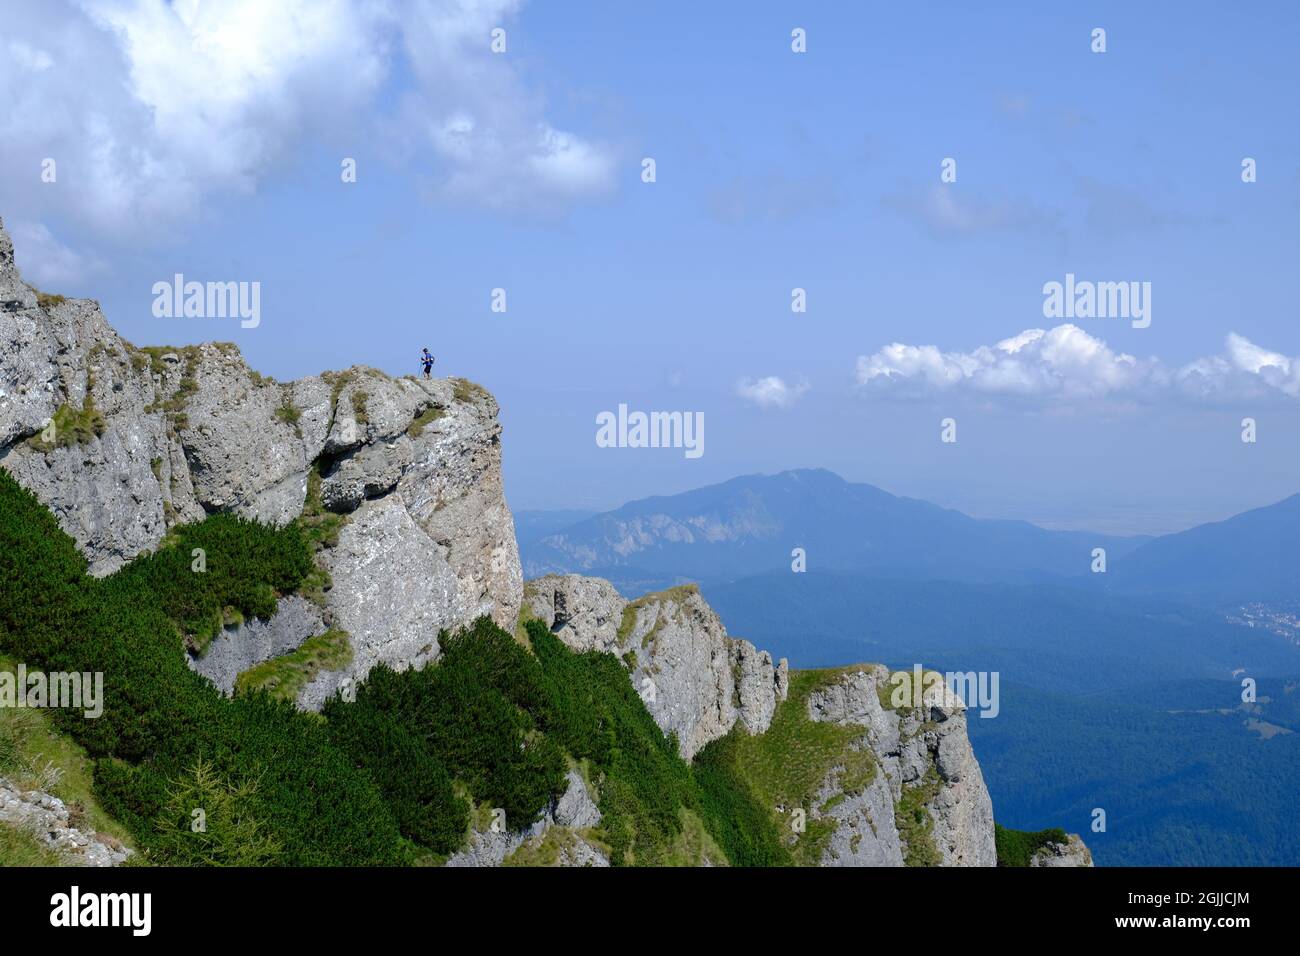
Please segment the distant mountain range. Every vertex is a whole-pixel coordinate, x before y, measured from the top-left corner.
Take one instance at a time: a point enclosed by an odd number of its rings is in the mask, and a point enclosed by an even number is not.
[[[977,519],[918,499],[896,496],[869,484],[851,483],[824,469],[800,469],[769,475],[745,476],[672,496],[651,497],[559,527],[542,536],[520,535],[525,573],[529,577],[551,572],[577,572],[604,577],[633,592],[686,580],[709,582],[790,568],[794,548],[804,549],[808,570],[868,572],[890,578],[1022,583],[1088,574],[1092,548],[1105,547],[1111,560],[1131,552],[1150,539],[1046,530],[1022,521]],[[532,512],[527,519],[530,529],[544,526],[543,513]]]
[[[1248,511],[1223,521],[1200,525],[1184,532],[1158,537],[1113,564],[1111,586],[1131,590],[1177,593],[1212,602],[1282,601],[1300,598],[1300,493],[1274,504]]]
[[[1014,584],[1082,582],[1091,575],[1092,549],[1105,548],[1108,567],[1104,586],[1120,593],[1168,593],[1219,604],[1292,599],[1300,595],[1300,561],[1295,560],[1300,533],[1300,495],[1225,520],[1161,537],[1119,537],[1087,532],[1047,530],[1024,521],[979,519],[917,499],[897,496],[869,484],[849,482],[825,469],[798,469],[771,475],[744,476],[675,495],[644,498],[604,513],[523,511],[516,520],[525,575],[573,572],[608,578],[628,596],[686,581],[717,583],[791,568],[794,548],[803,548],[808,572],[854,573],[895,580]]]

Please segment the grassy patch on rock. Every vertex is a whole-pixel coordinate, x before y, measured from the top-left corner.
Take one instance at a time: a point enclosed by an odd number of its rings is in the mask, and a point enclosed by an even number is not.
[[[341,629],[333,629],[308,639],[292,652],[263,662],[238,675],[235,681],[235,690],[238,695],[263,690],[273,698],[288,701],[294,701],[302,689],[323,671],[339,670],[351,662],[353,654],[349,634]]]
[[[900,797],[895,806],[895,821],[903,846],[905,865],[914,867],[939,866],[942,862],[942,855],[933,841],[934,820],[927,806],[938,794],[942,787],[942,782],[936,769],[932,764],[923,777],[915,784],[903,787]]]
[[[102,435],[106,428],[105,419],[94,403],[93,398],[88,390],[82,405],[78,407],[66,403],[57,409],[48,425],[29,439],[31,446],[46,453],[56,448],[84,444]]]
[[[407,428],[407,434],[413,438],[419,438],[427,426],[445,416],[446,410],[437,406],[432,406],[417,416]]]
[[[696,758],[696,775],[705,778],[713,795],[739,790],[748,791],[767,813],[767,827],[752,819],[743,825],[720,823],[722,830],[731,832],[737,846],[727,848],[757,865],[785,862],[770,844],[773,830],[779,834],[779,847],[796,865],[817,865],[835,824],[829,819],[814,819],[812,812],[816,795],[832,771],[839,768],[839,786],[844,793],[855,794],[867,788],[878,771],[873,754],[868,747],[852,748],[864,735],[864,729],[814,721],[808,716],[807,701],[811,693],[838,678],[846,669],[791,672],[788,698],[778,706],[770,727],[764,734],[751,736],[738,724],[727,736],[706,746]],[[794,809],[804,810],[805,831],[799,834],[792,827]],[[715,817],[734,816],[734,811],[721,803],[712,807]]]

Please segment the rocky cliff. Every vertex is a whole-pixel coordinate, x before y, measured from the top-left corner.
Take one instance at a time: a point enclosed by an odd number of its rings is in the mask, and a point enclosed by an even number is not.
[[[205,648],[188,651],[191,666],[229,694],[242,674],[320,638],[347,641],[346,663],[316,670],[297,694],[298,705],[312,709],[383,661],[399,670],[437,660],[440,634],[486,615],[509,631],[526,615],[539,619],[571,650],[608,652],[620,659],[648,712],[688,762],[715,740],[768,734],[779,714],[799,707],[799,719],[848,729],[803,811],[828,835],[815,861],[825,865],[995,865],[991,800],[968,741],[962,702],[939,686],[912,708],[890,708],[881,692],[889,671],[868,665],[836,671],[795,700],[787,664],[728,632],[692,584],[625,600],[607,580],[554,574],[523,584],[512,518],[503,494],[498,406],[489,393],[465,380],[396,378],[363,366],[279,384],[250,370],[233,344],[139,348],[118,337],[95,302],[44,295],[21,281],[8,237],[0,222],[0,465],[40,498],[100,576],[161,545],[173,527],[225,511],[277,525],[299,520],[315,531],[321,585],[312,595],[284,595],[270,620],[231,621]],[[451,865],[496,865],[508,860],[603,865],[609,860],[592,834],[602,815],[581,775],[570,771],[565,793],[525,831],[500,833],[477,824]],[[1087,861],[1087,850],[1074,838],[1036,859],[1036,865],[1073,865]],[[26,802],[11,798],[8,812],[28,811]]]
[[[776,705],[786,697],[788,680],[786,660],[774,664],[770,654],[741,639],[729,637],[720,619],[692,584],[627,601],[606,580],[575,575],[550,575],[528,582],[525,588],[526,611],[544,622],[568,647],[578,651],[596,650],[617,655],[624,663],[647,708],[664,732],[676,735],[681,756],[689,761],[704,745],[727,734],[738,721],[751,733],[761,733],[769,727]]]
[[[924,689],[918,706],[888,707],[892,689],[889,669],[877,665],[845,669],[836,679],[809,695],[807,706],[811,720],[865,729],[860,745],[869,749],[882,770],[860,794],[844,790],[838,773],[829,774],[822,788],[825,802],[811,811],[816,818],[825,815],[835,823],[822,865],[901,865],[905,860],[951,866],[996,866],[992,802],[967,736],[964,702],[942,685]]]
[[[776,662],[749,642],[731,637],[695,586],[681,586],[628,601],[607,580],[570,574],[545,576],[525,583],[524,612],[540,620],[574,651],[601,651],[619,656],[656,722],[667,733],[676,733],[682,756],[690,761],[705,746],[738,728],[751,735],[767,733],[780,706],[803,708],[808,720],[862,732],[847,734],[845,748],[829,765],[806,807],[772,806],[771,811],[789,821],[800,810],[820,829],[818,864],[825,866],[996,866],[997,858],[992,803],[967,735],[965,705],[942,684],[925,688],[915,706],[891,705],[891,671],[879,665],[863,665],[816,673],[815,689],[799,700],[789,696],[790,676],[786,660]],[[1033,862],[1039,866],[1092,865],[1080,838],[1071,835],[1069,845],[1045,849]],[[790,833],[792,846],[803,837]]]
[[[341,517],[335,538],[319,557],[332,582],[317,609],[294,606],[268,623],[260,643],[243,641],[237,627],[214,647],[217,658],[194,663],[228,689],[235,673],[333,627],[350,635],[351,663],[340,671],[321,674],[302,693],[303,704],[316,706],[337,687],[382,661],[401,667],[437,658],[437,634],[487,614],[504,627],[514,627],[521,604],[522,579],[511,514],[504,500],[497,402],[484,390],[464,380],[399,378],[363,366],[279,384],[250,370],[233,344],[138,348],[116,335],[96,302],[43,295],[23,282],[14,263],[13,247],[0,221],[0,463],[46,504],[88,559],[93,574],[104,575],[160,543],[171,527],[222,510],[280,525],[302,515],[312,485],[315,507]]]

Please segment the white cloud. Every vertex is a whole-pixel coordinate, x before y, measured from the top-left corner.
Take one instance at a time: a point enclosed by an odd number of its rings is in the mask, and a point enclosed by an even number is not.
[[[433,176],[434,195],[506,210],[558,207],[612,189],[615,157],[607,146],[551,125],[539,95],[523,83],[509,56],[490,53],[490,29],[507,25],[523,4],[518,0],[278,0],[47,0],[6,4],[4,38],[0,40],[0,141],[0,209],[11,218],[62,219],[102,238],[192,225],[210,199],[253,192],[265,177],[286,166],[305,148],[322,142],[346,149],[373,143]],[[57,161],[57,183],[41,183],[41,162],[48,157]]]
[[[521,0],[422,0],[402,6],[401,38],[415,78],[391,131],[396,137],[407,136],[407,148],[429,147],[445,161],[430,190],[441,197],[505,209],[545,210],[581,197],[602,195],[613,188],[616,174],[614,152],[606,144],[590,141],[570,131],[557,129],[544,118],[544,106],[537,93],[525,87],[506,55],[492,53],[489,44],[492,29],[502,26],[523,6]],[[507,28],[507,51],[511,41]]]
[[[1110,348],[1105,342],[1069,323],[1048,330],[1030,329],[990,346],[981,346],[969,352],[942,351],[935,346],[894,343],[857,359],[855,381],[864,389],[917,397],[959,391],[986,397],[1014,398],[1047,397],[1062,401],[1108,398],[1151,400],[1170,395],[1217,400],[1260,397],[1276,393],[1300,398],[1300,361],[1261,348],[1235,333],[1227,337],[1224,353],[1172,368],[1157,358],[1142,359]]]
[[[746,378],[737,383],[736,392],[738,396],[762,408],[784,408],[790,406],[809,390],[810,386],[804,382],[791,385],[775,375],[756,379]]]
[[[56,289],[102,268],[102,263],[74,251],[59,241],[43,223],[17,220],[7,226],[14,244],[16,261],[24,276],[39,288]]]

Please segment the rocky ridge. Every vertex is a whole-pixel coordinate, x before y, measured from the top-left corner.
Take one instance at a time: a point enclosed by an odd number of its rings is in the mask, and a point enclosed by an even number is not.
[[[525,611],[543,622],[559,639],[576,652],[595,650],[614,654],[623,661],[649,712],[665,733],[676,734],[681,755],[688,761],[706,744],[727,734],[738,720],[751,735],[768,729],[776,706],[787,697],[789,667],[784,659],[774,664],[770,655],[747,641],[728,636],[722,622],[692,584],[626,601],[608,581],[576,575],[550,575],[527,582],[525,589]]]
[[[870,665],[846,669],[837,680],[811,694],[807,704],[810,719],[865,729],[861,745],[869,747],[882,771],[862,794],[845,794],[832,773],[822,787],[823,807],[839,796],[829,815],[836,826],[822,861],[823,865],[878,865],[883,861],[900,866],[908,855],[919,859],[922,846],[909,846],[909,838],[933,847],[944,866],[995,866],[997,862],[991,799],[967,737],[964,702],[943,685],[924,688],[919,706],[894,708],[885,705],[893,689],[888,668]],[[895,813],[906,797],[926,815],[920,827],[901,827]],[[811,814],[818,818],[823,812],[815,805]]]
[[[439,629],[459,627],[486,613],[502,627],[514,627],[522,599],[522,579],[512,517],[503,496],[498,405],[485,390],[461,379],[397,379],[362,366],[279,384],[249,369],[235,345],[218,343],[178,348],[136,348],[112,330],[96,301],[43,295],[21,280],[11,242],[0,221],[0,463],[52,511],[86,557],[92,573],[102,576],[159,545],[170,527],[223,510],[281,526],[302,514],[313,469],[319,474],[320,505],[346,518],[335,545],[320,556],[332,579],[317,634],[327,625],[349,633],[353,662],[344,670],[320,674],[301,694],[300,703],[311,708],[380,661],[401,668],[437,659]],[[302,616],[296,608],[289,622],[272,621],[262,641],[269,654],[301,644]],[[227,686],[231,662],[213,662],[207,669]],[[258,663],[259,650],[240,647],[237,664]]]

